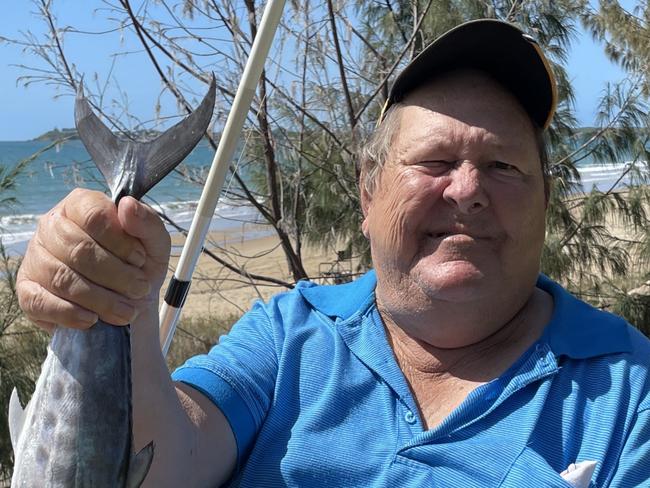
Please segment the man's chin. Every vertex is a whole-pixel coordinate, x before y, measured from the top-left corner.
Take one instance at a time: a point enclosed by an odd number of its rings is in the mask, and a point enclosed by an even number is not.
[[[489,274],[475,264],[467,261],[453,261],[426,267],[416,273],[415,278],[420,288],[430,299],[457,302],[467,302],[477,300],[495,292],[494,286],[488,278]]]

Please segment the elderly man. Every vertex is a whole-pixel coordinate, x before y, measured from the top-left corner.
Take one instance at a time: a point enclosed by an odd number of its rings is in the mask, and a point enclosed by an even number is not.
[[[404,70],[394,85],[381,122],[362,154],[363,233],[370,241],[374,270],[351,284],[327,287],[302,282],[292,291],[255,305],[208,355],[192,358],[169,378],[158,344],[157,299],[167,265],[170,239],[152,210],[126,197],[116,211],[107,197],[87,191],[74,191],[43,219],[26,255],[18,285],[22,307],[31,318],[45,326],[87,327],[99,317],[112,323],[133,325],[135,443],[141,445],[154,438],[157,453],[148,480],[149,486],[214,486],[229,480],[236,486],[415,486],[482,487],[650,486],[650,449],[649,342],[624,321],[580,302],[539,272],[548,195],[542,134],[555,111],[555,82],[535,41],[507,23],[481,20],[462,25],[436,41]],[[93,252],[69,253],[77,245]]]

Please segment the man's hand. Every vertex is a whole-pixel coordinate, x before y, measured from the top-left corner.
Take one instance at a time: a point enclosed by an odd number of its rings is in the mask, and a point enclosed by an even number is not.
[[[77,328],[88,328],[99,318],[114,325],[127,325],[142,311],[157,306],[159,290],[166,274],[170,248],[170,238],[161,221],[152,209],[130,197],[122,198],[117,209],[107,196],[99,192],[78,189],[73,191],[53,209],[41,218],[36,232],[30,242],[18,275],[17,289],[20,306],[29,318],[46,329],[52,329],[55,324]]]

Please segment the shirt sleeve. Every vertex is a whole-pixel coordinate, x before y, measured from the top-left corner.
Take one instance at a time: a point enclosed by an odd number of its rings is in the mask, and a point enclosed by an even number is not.
[[[277,373],[276,339],[272,322],[263,303],[257,302],[232,328],[228,334],[221,337],[218,344],[212,348],[208,354],[192,357],[172,374],[173,380],[182,382],[203,393],[221,410],[227,419],[236,439],[239,465],[246,456],[254,441],[268,410],[273,394]]]
[[[635,416],[630,432],[622,450],[618,465],[611,482],[608,486],[611,488],[624,488],[648,486],[650,478],[650,407],[638,412]]]

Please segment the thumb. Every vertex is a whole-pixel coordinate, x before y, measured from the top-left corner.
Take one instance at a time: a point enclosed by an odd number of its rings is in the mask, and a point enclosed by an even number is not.
[[[170,237],[162,221],[153,209],[131,197],[124,197],[119,201],[118,208],[118,217],[124,231],[134,237],[138,238],[144,246],[148,259],[158,265],[162,265],[166,268],[169,257],[171,245]]]

